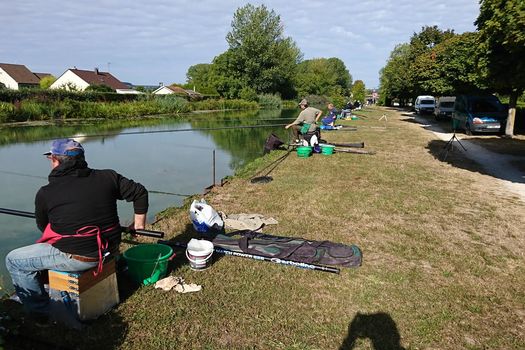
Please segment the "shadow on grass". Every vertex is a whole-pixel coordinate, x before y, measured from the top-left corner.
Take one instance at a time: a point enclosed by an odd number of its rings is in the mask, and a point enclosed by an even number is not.
[[[502,168],[501,171],[486,170],[482,165],[475,161],[468,158],[468,155],[463,153],[462,145],[467,146],[464,140],[458,141],[463,143],[459,144],[457,140],[441,141],[443,140],[431,140],[426,147],[433,156],[440,161],[445,162],[455,167],[486,175],[504,180],[510,181],[516,183],[525,183],[525,178],[518,168],[510,169],[506,171]],[[505,159],[505,155],[496,155],[492,162],[496,162],[500,159]],[[473,139],[468,140],[472,141]]]
[[[128,330],[128,325],[117,312],[113,310],[93,321],[85,323],[82,330],[70,329],[61,324],[40,324],[31,319],[23,310],[22,305],[10,300],[0,300],[0,324],[2,328],[0,339],[4,340],[0,348],[7,350],[12,349],[23,350],[28,349],[51,350],[76,349],[80,350],[97,348],[102,349],[115,349],[120,347]]]
[[[374,350],[404,350],[400,343],[400,335],[398,330],[396,324],[389,314],[385,313],[364,314],[358,313],[356,315],[349,325],[347,336],[338,350],[350,350],[355,348],[357,339],[370,339]]]

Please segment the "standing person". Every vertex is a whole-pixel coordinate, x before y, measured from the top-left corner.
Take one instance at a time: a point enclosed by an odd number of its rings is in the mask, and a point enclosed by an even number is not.
[[[336,109],[332,103],[328,103],[327,107],[328,109],[328,113],[326,117],[325,117],[321,120],[323,125],[327,126],[331,126],[333,127],[338,115],[339,115],[339,111]]]
[[[317,127],[316,123],[321,116],[322,115],[322,111],[316,108],[308,106],[308,102],[306,99],[302,99],[299,104],[299,106],[302,110],[298,116],[295,121],[285,126],[286,130],[292,127],[292,132],[294,136],[296,143],[300,142],[299,135],[304,134],[315,131]]]
[[[38,321],[46,321],[49,309],[49,295],[45,290],[39,274],[45,270],[54,269],[71,272],[85,271],[97,266],[97,273],[101,271],[104,259],[116,255],[121,238],[121,228],[117,211],[117,200],[125,200],[134,204],[134,229],[144,229],[148,207],[148,193],[144,186],[119,174],[113,170],[98,170],[89,168],[84,156],[84,149],[81,144],[72,139],[59,139],[52,142],[51,151],[44,154],[49,160],[52,169],[48,177],[49,183],[38,190],[35,199],[35,213],[37,226],[43,233],[42,237],[34,244],[13,250],[6,257],[6,266],[11,276],[16,293],[27,311],[32,312]]]

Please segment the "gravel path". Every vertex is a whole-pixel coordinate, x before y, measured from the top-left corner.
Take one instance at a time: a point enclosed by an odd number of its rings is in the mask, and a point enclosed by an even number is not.
[[[466,139],[464,139],[462,134],[456,134],[456,137],[460,140],[461,144],[465,147],[466,151],[455,140],[453,143],[454,151],[459,151],[466,157],[481,165],[487,173],[493,175],[500,184],[509,191],[519,196],[519,198],[525,203],[525,173],[511,164],[517,161],[525,162],[525,156],[518,156],[506,155],[490,151],[485,148]],[[421,125],[427,127],[431,126],[431,132],[438,138],[444,141],[448,141],[453,137],[453,133],[446,133],[440,125],[422,117],[414,114],[415,121]]]

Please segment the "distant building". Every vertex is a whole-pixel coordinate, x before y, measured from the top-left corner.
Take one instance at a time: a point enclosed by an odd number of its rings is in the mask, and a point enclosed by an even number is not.
[[[39,85],[41,78],[51,74],[45,73],[34,73],[29,70],[26,66],[18,64],[14,64],[0,63],[0,83],[4,84],[7,88],[15,90],[19,90],[21,88],[30,88],[39,87]]]
[[[126,94],[140,94],[140,92],[129,88],[129,86],[123,83],[111,74],[108,72],[102,72],[96,68],[92,70],[69,69],[60,76],[50,87],[50,89],[57,89],[62,88],[68,90],[74,90],[83,91],[88,87],[92,85],[102,85],[107,86],[119,93]]]
[[[174,94],[191,99],[197,100],[202,99],[203,95],[198,92],[192,90],[186,89],[176,86],[161,86],[154,91],[153,90],[153,94],[164,95],[170,94]]]

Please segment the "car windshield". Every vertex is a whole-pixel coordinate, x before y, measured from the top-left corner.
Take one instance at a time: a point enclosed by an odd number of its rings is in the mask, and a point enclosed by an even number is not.
[[[492,99],[488,99],[478,98],[479,99],[474,99],[471,101],[470,110],[473,113],[494,112],[498,112],[502,110],[502,107],[500,103],[496,100]]]
[[[432,100],[421,100],[421,104],[434,105],[434,101]]]
[[[449,108],[453,108],[454,104],[454,102],[441,102],[440,105],[440,107]]]

